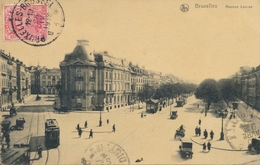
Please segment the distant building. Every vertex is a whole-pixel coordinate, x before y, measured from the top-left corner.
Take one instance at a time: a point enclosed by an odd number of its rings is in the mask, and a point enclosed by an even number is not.
[[[49,69],[45,67],[41,67],[39,66],[35,67],[31,66],[30,68],[32,84],[32,88],[31,89],[33,94],[58,94],[58,92],[56,86],[60,81],[61,75],[60,69],[56,68]]]
[[[16,59],[9,54],[5,54],[4,50],[0,50],[0,63],[1,67],[0,84],[0,110],[4,110],[11,106],[11,103],[15,103],[30,95],[31,93],[30,89],[31,85],[31,79],[30,74],[27,68],[23,63],[23,62]]]
[[[260,111],[260,66],[259,66],[255,68],[257,69],[251,69],[250,71],[246,71],[245,73],[245,69],[241,69],[242,67],[240,69],[240,73],[236,73],[234,77],[232,78],[234,82],[236,89],[236,93],[238,97],[246,103],[259,111]]]

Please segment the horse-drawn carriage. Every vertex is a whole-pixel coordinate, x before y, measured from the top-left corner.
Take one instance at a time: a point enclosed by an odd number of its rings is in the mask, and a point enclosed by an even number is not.
[[[181,125],[179,129],[176,130],[174,137],[175,140],[177,136],[181,137],[182,139],[185,135],[185,128],[184,130],[183,125]]]

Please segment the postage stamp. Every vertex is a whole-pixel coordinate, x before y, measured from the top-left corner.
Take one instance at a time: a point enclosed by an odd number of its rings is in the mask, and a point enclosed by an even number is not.
[[[42,40],[47,38],[47,29],[48,31],[47,22],[47,6],[45,5],[39,5],[37,4],[28,6],[22,5],[16,6],[16,7],[15,11],[14,10],[15,5],[5,5],[4,8],[4,37],[5,41],[12,40],[19,40],[19,39],[28,41],[39,40],[37,41]],[[12,16],[14,20],[12,22]],[[13,14],[12,12],[16,12]]]
[[[4,17],[4,41],[15,41],[20,40],[27,44],[34,46],[43,46],[51,43],[57,39],[61,33],[64,27],[65,23],[65,17],[63,9],[58,1],[54,0],[44,0],[40,1],[28,0],[20,0],[17,4],[9,5],[4,5],[4,11],[3,15]]]
[[[89,148],[85,150],[85,158],[84,156],[81,160],[81,162],[83,165],[90,164],[130,164],[130,161],[128,156],[124,149],[120,146],[119,145],[112,142],[99,141],[94,143],[89,147]]]

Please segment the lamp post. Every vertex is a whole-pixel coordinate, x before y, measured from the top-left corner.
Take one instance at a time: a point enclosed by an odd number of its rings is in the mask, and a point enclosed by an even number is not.
[[[224,136],[223,125],[223,120],[224,116],[222,112],[221,116],[222,120],[222,124],[220,136],[220,140],[224,140]]]
[[[101,113],[102,109],[102,103],[99,104],[100,111],[100,115],[99,126],[102,126],[102,117]]]

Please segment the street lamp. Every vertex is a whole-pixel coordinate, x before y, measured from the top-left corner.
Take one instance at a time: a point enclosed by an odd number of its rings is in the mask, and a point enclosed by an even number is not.
[[[101,113],[102,109],[102,103],[99,104],[100,111],[100,115],[99,126],[102,126],[102,117]]]
[[[224,134],[223,127],[223,123],[224,115],[222,111],[221,116],[222,120],[222,124],[220,136],[220,140],[224,140]]]

